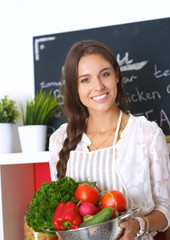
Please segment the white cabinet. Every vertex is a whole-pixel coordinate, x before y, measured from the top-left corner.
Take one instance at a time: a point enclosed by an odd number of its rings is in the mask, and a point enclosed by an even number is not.
[[[25,213],[30,202],[32,198],[32,194],[35,192],[34,183],[34,163],[49,162],[49,151],[45,152],[42,152],[26,154],[22,153],[0,154],[0,240],[7,240],[11,239],[16,240],[24,240],[24,219]]]

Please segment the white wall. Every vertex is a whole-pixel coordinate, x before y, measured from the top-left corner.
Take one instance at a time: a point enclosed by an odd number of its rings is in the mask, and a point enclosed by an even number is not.
[[[128,0],[104,0],[37,0],[1,0],[0,5],[0,98],[6,95],[16,100],[18,106],[29,95],[33,95],[34,91],[33,58],[32,36],[35,36],[70,31],[93,28],[147,20],[170,17],[169,6],[169,0]],[[14,127],[14,133],[15,143],[13,147],[13,152],[20,152],[20,145],[17,130],[17,126],[22,124],[20,119]]]

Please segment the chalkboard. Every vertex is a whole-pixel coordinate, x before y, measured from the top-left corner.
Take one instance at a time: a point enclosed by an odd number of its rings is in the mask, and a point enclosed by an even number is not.
[[[150,121],[156,121],[166,135],[170,135],[170,18],[160,19],[112,26],[69,32],[38,36],[33,37],[34,68],[35,86],[35,92],[39,91],[41,87],[46,91],[53,90],[54,95],[57,97],[61,97],[60,87],[62,86],[62,82],[60,81],[62,69],[67,52],[74,43],[80,40],[86,40],[90,39],[100,41],[107,45],[112,50],[118,61],[122,72],[123,84],[127,93],[127,101],[132,106],[128,111],[135,115],[145,115]],[[61,111],[48,123],[49,127],[49,135],[64,122],[67,121]]]

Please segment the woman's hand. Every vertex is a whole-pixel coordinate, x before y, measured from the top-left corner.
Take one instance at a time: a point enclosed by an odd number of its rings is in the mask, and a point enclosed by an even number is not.
[[[149,222],[149,232],[159,231],[160,230],[166,227],[168,223],[166,216],[161,212],[158,210],[153,210],[150,214],[146,216]],[[122,236],[120,237],[120,239],[118,235],[117,239],[124,240],[130,240],[134,239],[136,235],[139,230],[140,226],[139,227],[139,222],[135,219],[129,219],[131,220],[124,221],[119,224],[123,232]],[[119,234],[120,236],[121,234],[121,233]]]
[[[138,231],[140,227],[138,221],[134,219],[129,219],[131,220],[124,221],[119,224],[119,225],[122,229],[124,233],[123,232],[123,236],[119,239],[122,240],[132,240],[136,235],[136,234]]]

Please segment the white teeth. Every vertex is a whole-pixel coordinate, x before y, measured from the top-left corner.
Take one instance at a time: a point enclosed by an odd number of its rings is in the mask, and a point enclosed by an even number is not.
[[[94,97],[91,99],[98,100],[103,99],[106,95],[107,94],[105,94],[100,96]]]

